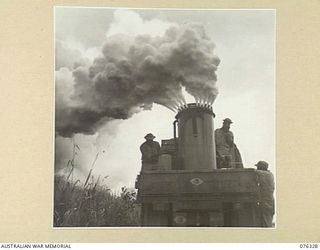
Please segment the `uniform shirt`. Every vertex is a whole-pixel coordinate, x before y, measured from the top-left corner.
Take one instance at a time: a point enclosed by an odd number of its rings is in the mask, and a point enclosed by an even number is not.
[[[262,201],[273,201],[273,195],[275,187],[273,174],[269,171],[263,170],[256,170],[258,171],[260,187],[260,196]]]
[[[158,160],[160,149],[160,145],[158,142],[154,141],[145,141],[140,147],[140,148],[142,155],[142,159],[141,157],[142,162],[147,163],[153,163],[158,162]]]
[[[231,131],[225,131],[221,128],[215,130],[215,137],[216,149],[221,156],[228,155],[230,155],[231,154],[230,149],[232,148],[234,139],[233,134]]]
[[[270,172],[266,170],[257,170],[258,174],[258,178],[260,190],[260,200],[259,205],[260,211],[260,222],[262,227],[272,227],[273,216],[275,212],[274,199],[273,195],[275,187],[273,174]]]

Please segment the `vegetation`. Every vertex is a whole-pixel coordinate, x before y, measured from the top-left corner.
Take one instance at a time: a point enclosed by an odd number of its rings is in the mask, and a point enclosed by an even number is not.
[[[82,184],[80,180],[74,182],[70,180],[74,170],[74,162],[77,148],[80,149],[76,144],[73,151],[73,157],[66,166],[70,168],[68,176],[55,176],[54,191],[54,227],[105,227],[140,226],[140,207],[135,203],[136,199],[136,192],[130,191],[125,187],[123,187],[119,195],[112,193],[108,187],[100,184],[100,175],[96,180],[92,174],[93,167],[98,155],[96,157],[86,179]]]

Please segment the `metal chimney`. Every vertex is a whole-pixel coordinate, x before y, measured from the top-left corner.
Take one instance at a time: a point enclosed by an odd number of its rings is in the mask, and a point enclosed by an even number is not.
[[[179,111],[176,117],[178,124],[178,138],[177,138],[179,147],[178,150],[178,161],[181,169],[190,170],[209,170],[216,169],[216,153],[214,135],[214,126],[213,119],[215,116],[212,110],[212,107],[208,105],[200,105],[195,103],[187,104],[187,107]]]

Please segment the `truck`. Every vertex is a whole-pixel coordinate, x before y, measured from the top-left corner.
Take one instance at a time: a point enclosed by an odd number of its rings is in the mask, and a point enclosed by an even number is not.
[[[142,163],[141,171],[136,179],[137,201],[141,206],[141,226],[146,227],[265,227],[264,219],[268,218],[267,226],[270,226],[274,211],[273,188],[273,177],[272,173],[251,168],[225,168],[217,165],[217,160],[213,119],[215,115],[210,105],[197,103],[192,103],[180,108],[173,123],[173,138],[161,141],[161,152],[157,162],[149,163]]]

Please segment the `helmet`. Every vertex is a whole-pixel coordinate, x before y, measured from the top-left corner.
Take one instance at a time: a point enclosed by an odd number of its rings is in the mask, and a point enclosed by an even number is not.
[[[230,118],[225,118],[223,121],[223,123],[227,123],[232,124],[233,123]]]
[[[268,168],[268,163],[264,161],[260,161],[256,164],[254,165],[258,167],[256,168],[259,170],[267,170]]]
[[[151,133],[149,133],[143,138],[148,139],[153,139],[156,137]]]

